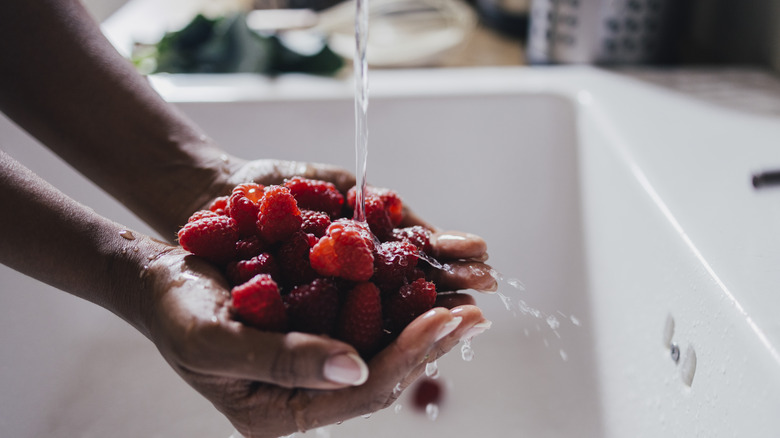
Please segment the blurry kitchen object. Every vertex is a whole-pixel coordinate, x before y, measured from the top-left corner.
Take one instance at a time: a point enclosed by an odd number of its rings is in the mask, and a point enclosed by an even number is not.
[[[263,13],[249,15],[240,13],[212,19],[199,14],[186,26],[180,30],[166,33],[157,44],[137,44],[133,54],[133,61],[143,73],[250,73],[273,74],[295,72],[328,75],[335,74],[343,65],[343,60],[329,49],[323,36],[315,33],[301,32],[276,32],[283,28],[289,29],[310,26],[317,22],[311,11],[267,11],[275,13],[276,17],[269,17]],[[279,19],[275,27],[268,26],[269,21]]]
[[[460,0],[371,0],[369,4],[369,27],[367,49],[367,58],[369,65],[377,67],[406,67],[434,65],[438,59],[460,46],[472,32],[477,22],[476,14],[470,7]],[[351,59],[355,49],[354,22],[355,5],[352,0],[338,5],[320,13],[319,31],[330,35],[329,44],[332,50],[347,59]]]
[[[283,9],[309,9],[315,11],[323,10],[333,6],[343,1],[344,0],[252,0],[252,9],[262,10]]]
[[[480,16],[481,21],[488,27],[496,30],[505,35],[522,39],[526,38],[528,31],[528,17],[531,0],[476,0],[476,6]]]
[[[527,52],[528,62],[534,64],[565,63],[635,64],[649,64],[669,62],[674,57],[676,36],[680,30],[680,23],[687,1],[683,0],[532,0],[530,13]]]

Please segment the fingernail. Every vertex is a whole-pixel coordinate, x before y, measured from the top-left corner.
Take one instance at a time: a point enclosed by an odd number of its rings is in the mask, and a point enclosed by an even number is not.
[[[461,317],[454,317],[454,318],[441,327],[434,342],[437,342],[449,334],[456,329],[461,322],[463,318]]]
[[[357,355],[353,353],[345,353],[329,357],[324,366],[323,373],[326,379],[332,382],[357,386],[365,383],[368,377],[368,368],[364,361]]]
[[[461,340],[466,340],[471,339],[476,336],[482,333],[491,328],[492,322],[488,320],[481,322],[476,324],[470,328],[461,336]]]

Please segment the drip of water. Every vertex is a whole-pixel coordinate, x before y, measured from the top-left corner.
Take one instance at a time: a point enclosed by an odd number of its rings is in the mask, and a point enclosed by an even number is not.
[[[474,352],[471,346],[471,341],[467,339],[462,340],[463,344],[461,347],[461,355],[463,360],[467,362],[469,362],[473,360],[474,356]]]
[[[397,414],[402,410],[402,405],[400,404],[396,404],[394,407],[394,413]]]
[[[368,34],[368,0],[356,0],[355,31],[356,48],[353,58],[353,65],[355,77],[355,87],[356,149],[356,200],[354,220],[365,222],[365,199],[368,134],[367,118],[368,102],[368,67],[366,53]]]
[[[435,379],[439,377],[439,371],[437,361],[433,361],[426,364],[425,372],[426,376],[431,377],[429,378]]]
[[[433,403],[429,403],[426,407],[426,414],[428,418],[432,421],[435,421],[438,417],[439,412],[439,408],[437,404]]]
[[[419,259],[424,261],[434,268],[450,273],[455,272],[452,266],[448,264],[443,264],[441,263],[433,257],[419,250],[418,255]]]

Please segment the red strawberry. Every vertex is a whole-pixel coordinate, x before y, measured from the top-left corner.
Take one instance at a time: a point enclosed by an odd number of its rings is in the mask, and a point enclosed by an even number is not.
[[[394,333],[398,333],[407,325],[418,316],[429,310],[434,306],[437,294],[434,283],[426,281],[423,279],[419,279],[401,287],[397,293],[388,296],[383,303],[385,321],[387,329]]]
[[[279,278],[279,268],[273,256],[269,254],[264,253],[246,260],[236,261],[229,263],[226,269],[227,276],[233,285],[239,285],[248,281],[258,274],[268,274],[274,279]]]
[[[234,287],[231,291],[232,300],[231,309],[236,319],[246,324],[261,330],[282,332],[286,330],[287,319],[284,305],[276,283],[266,274],[259,274],[244,284]]]
[[[218,264],[226,263],[235,257],[236,249],[236,243],[238,239],[238,229],[233,219],[227,216],[217,216],[213,217],[206,217],[187,224],[178,231],[178,239],[181,246],[188,251]]]
[[[339,290],[331,280],[319,277],[310,283],[296,287],[287,295],[283,299],[286,306],[291,330],[307,333],[333,335],[338,315],[339,303]]]
[[[382,317],[382,310],[379,289],[369,281],[358,284],[351,290],[347,294],[339,316],[337,330],[337,337],[355,347],[360,354],[365,357],[371,356],[379,346],[383,338]]]
[[[320,239],[310,252],[310,262],[315,271],[324,276],[336,276],[353,281],[367,281],[373,274],[374,258],[372,252],[374,248],[373,236],[364,224],[349,219],[342,219],[334,222],[328,227],[326,235]]]
[[[432,232],[426,228],[421,226],[412,226],[393,230],[393,234],[394,240],[400,241],[405,240],[410,242],[416,246],[421,251],[428,255],[432,254],[432,246],[430,240]]]
[[[215,199],[209,206],[209,210],[216,213],[220,215],[227,215],[227,208],[229,197],[227,196],[222,196]]]
[[[189,218],[187,222],[194,222],[201,219],[208,217],[214,217],[218,216],[218,214],[213,212],[210,210],[199,210],[192,214]]]
[[[389,217],[394,227],[397,227],[401,222],[403,218],[403,204],[401,199],[395,191],[389,189],[370,186],[367,186],[365,195],[363,197],[367,199],[370,195],[378,196],[382,202],[383,206]],[[347,197],[347,202],[350,208],[354,210],[356,201],[356,187],[352,187],[348,192]]]
[[[386,242],[379,245],[374,254],[374,265],[375,271],[371,281],[375,283],[385,295],[390,292],[396,292],[403,285],[407,283],[414,274],[418,259],[418,248],[408,241],[399,241],[397,242]]]
[[[238,227],[240,235],[244,237],[255,235],[258,230],[257,226],[258,206],[247,197],[243,191],[239,190],[234,190],[229,199],[227,209],[228,214],[236,223]]]
[[[285,286],[294,286],[311,282],[317,277],[317,272],[312,268],[309,258],[310,249],[314,245],[316,238],[299,231],[294,234],[287,240],[281,244],[276,254],[282,277]]]
[[[301,210],[301,216],[303,220],[302,229],[305,233],[312,234],[319,238],[325,235],[327,229],[331,222],[330,218],[326,213],[310,210]]]
[[[332,218],[337,218],[341,213],[344,202],[343,196],[332,183],[323,181],[308,179],[296,176],[286,181],[284,185],[288,188],[297,201],[299,208],[323,212],[327,214]]]
[[[300,229],[302,222],[301,214],[294,197],[286,187],[280,186],[270,186],[265,189],[265,193],[263,197],[259,202],[259,210],[257,222],[259,228],[260,236],[266,241],[272,243],[282,241],[288,238],[294,233]]]

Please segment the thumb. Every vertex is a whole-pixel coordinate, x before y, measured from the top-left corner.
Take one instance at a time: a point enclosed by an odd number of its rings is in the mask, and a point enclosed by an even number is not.
[[[219,330],[218,338],[208,342],[215,351],[200,362],[199,371],[236,378],[240,378],[265,382],[288,388],[299,387],[318,389],[335,389],[364,384],[368,377],[368,367],[353,347],[345,343],[322,336],[293,332],[285,334],[260,331],[237,323],[228,330]]]

